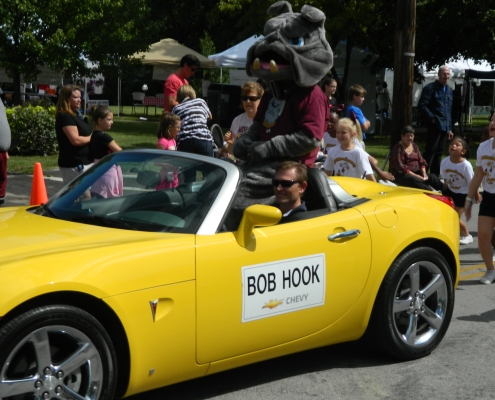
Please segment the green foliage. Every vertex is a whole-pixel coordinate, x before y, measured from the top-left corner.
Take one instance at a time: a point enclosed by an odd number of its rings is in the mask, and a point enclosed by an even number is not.
[[[203,38],[200,39],[201,54],[205,55],[206,57],[210,55],[216,54],[216,47],[214,42],[208,32],[205,31]],[[214,69],[207,71],[210,75],[210,81],[213,83],[230,83],[229,73],[229,69],[224,68],[221,72],[219,68]]]
[[[40,105],[35,106],[29,105],[22,105],[16,107],[7,109],[7,117],[11,128],[12,138],[11,147],[9,151],[12,155],[22,155],[26,156],[33,155],[51,155],[56,153],[58,148],[55,131],[55,107],[51,106],[47,108]]]
[[[26,82],[35,81],[41,66],[47,66],[56,71],[64,71],[68,74],[89,75],[84,58],[97,62],[100,68],[104,65],[116,65],[121,59],[138,51],[145,51],[149,44],[144,40],[149,10],[146,0],[88,0],[84,1],[74,0],[17,0],[12,2],[2,1],[0,5],[1,26],[0,35],[0,65],[14,81],[14,101],[18,104],[20,99],[19,88],[22,76]]]

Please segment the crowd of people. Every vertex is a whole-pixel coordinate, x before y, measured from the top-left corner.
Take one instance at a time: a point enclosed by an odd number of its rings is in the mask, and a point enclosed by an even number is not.
[[[320,87],[328,101],[329,115],[328,125],[319,148],[322,159],[321,167],[327,175],[352,177],[376,181],[375,172],[380,183],[440,192],[452,198],[460,221],[460,244],[470,244],[474,240],[462,218],[470,219],[472,203],[481,201],[478,223],[478,237],[480,252],[488,270],[479,282],[489,284],[495,280],[492,245],[494,241],[495,215],[495,114],[491,116],[486,139],[478,148],[475,171],[467,159],[468,144],[463,137],[453,135],[451,111],[453,95],[449,86],[450,70],[444,66],[438,70],[438,80],[424,87],[418,106],[427,127],[426,147],[423,154],[414,142],[415,132],[413,126],[406,126],[402,129],[400,141],[393,146],[389,154],[390,164],[388,172],[380,170],[376,159],[365,151],[366,134],[371,124],[360,109],[365,100],[366,90],[360,85],[352,85],[348,92],[348,102],[346,106],[337,98],[337,80],[325,77]],[[81,89],[74,85],[66,85],[61,90],[56,110],[55,128],[59,149],[58,164],[64,183],[68,183],[109,153],[120,151],[120,147],[108,133],[113,123],[113,114],[107,107],[97,107],[92,114],[93,128],[85,122],[79,112],[81,105]],[[181,61],[179,69],[167,79],[164,86],[165,108],[157,130],[157,149],[176,150],[209,156],[213,156],[213,139],[208,126],[212,116],[205,98],[198,98],[192,86],[187,81],[201,65],[194,55],[186,55]],[[291,160],[288,156],[276,169],[273,179],[273,193],[279,207],[285,216],[293,212],[306,211],[302,197],[307,185],[307,168],[313,166]],[[254,120],[264,93],[264,87],[258,82],[246,82],[241,90],[242,113],[234,119],[224,137],[225,145],[219,155],[232,161],[236,141],[248,132]],[[91,189],[87,196],[112,197],[122,196],[123,186],[122,170],[114,165]],[[0,206],[4,201],[6,182],[6,167],[10,142],[10,131],[3,106],[0,101]],[[155,188],[159,190],[177,186],[177,171],[163,165],[160,173],[162,180]],[[450,141],[447,158],[441,159],[446,142]],[[388,109],[382,102],[381,112],[385,113]],[[478,192],[482,184],[483,196]]]

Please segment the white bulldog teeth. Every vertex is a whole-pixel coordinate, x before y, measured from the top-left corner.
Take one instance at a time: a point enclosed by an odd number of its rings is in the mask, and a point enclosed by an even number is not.
[[[271,60],[270,63],[270,70],[273,74],[274,73],[278,72],[278,67],[275,61],[273,60]]]
[[[253,69],[255,70],[259,70],[261,68],[261,64],[259,58],[256,58],[253,62]]]

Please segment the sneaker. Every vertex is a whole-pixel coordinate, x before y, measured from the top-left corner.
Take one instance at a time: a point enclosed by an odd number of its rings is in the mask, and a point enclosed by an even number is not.
[[[485,284],[491,284],[495,279],[495,270],[487,270],[484,276],[480,278],[480,283]]]
[[[473,239],[472,235],[468,235],[466,236],[461,236],[460,239],[460,243],[461,245],[465,245],[473,243]]]

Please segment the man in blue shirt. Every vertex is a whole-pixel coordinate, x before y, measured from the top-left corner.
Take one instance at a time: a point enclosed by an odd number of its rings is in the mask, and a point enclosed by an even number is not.
[[[452,115],[453,91],[447,84],[450,77],[450,69],[446,66],[441,66],[438,72],[438,79],[434,82],[427,85],[423,88],[418,104],[418,108],[423,118],[427,124],[427,137],[425,150],[423,156],[428,164],[428,168],[430,172],[438,176],[440,173],[440,165],[442,154],[447,140],[453,139],[452,124]]]

